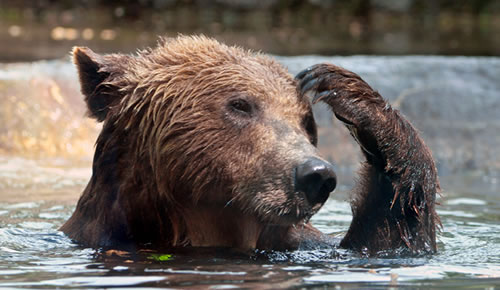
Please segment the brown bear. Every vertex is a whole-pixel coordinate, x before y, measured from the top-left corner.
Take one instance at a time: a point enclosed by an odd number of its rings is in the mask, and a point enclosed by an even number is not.
[[[74,214],[60,229],[79,243],[93,247],[139,247],[144,246],[173,247],[226,247],[240,249],[266,249],[287,250],[324,247],[342,247],[373,254],[383,250],[406,249],[413,253],[432,252],[436,250],[435,233],[438,217],[435,211],[435,196],[439,188],[435,165],[429,150],[410,123],[357,75],[339,67],[329,64],[316,65],[298,74],[295,79],[276,61],[264,55],[225,45],[203,36],[194,37],[180,36],[175,39],[162,40],[157,48],[140,51],[134,56],[121,54],[99,55],[86,48],[74,48],[73,55],[90,116],[104,123],[96,143],[92,176],[78,203]],[[366,158],[352,203],[353,219],[346,236],[339,241],[318,231],[308,221],[321,207],[336,186],[336,176],[331,165],[318,154],[316,125],[311,108],[310,94],[315,102],[322,101],[330,105],[334,115],[344,123],[359,144]]]

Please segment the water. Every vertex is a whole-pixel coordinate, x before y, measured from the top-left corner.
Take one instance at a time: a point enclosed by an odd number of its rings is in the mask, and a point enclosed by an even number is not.
[[[0,4],[0,45],[0,62],[12,62],[62,58],[76,45],[88,46],[100,52],[133,52],[140,47],[155,45],[158,35],[175,36],[179,33],[186,34],[204,34],[221,40],[225,42],[280,55],[300,55],[304,54],[341,55],[361,54],[382,55],[427,54],[454,55],[500,55],[500,20],[500,8],[496,0],[467,1],[433,1],[429,0],[411,1],[374,0],[370,1],[337,1],[325,0],[303,1],[192,1],[170,0],[140,1],[85,1],[41,1],[28,5],[22,1],[3,0]]]
[[[443,183],[447,197],[439,199],[442,204],[438,208],[443,224],[443,230],[438,234],[439,250],[437,255],[411,258],[366,258],[345,250],[326,250],[318,251],[233,253],[215,249],[191,252],[147,251],[132,252],[102,251],[80,247],[57,230],[70,215],[74,208],[74,204],[90,173],[87,168],[67,168],[41,165],[33,161],[20,158],[5,158],[0,161],[0,185],[2,189],[2,201],[0,205],[0,287],[39,288],[52,287],[75,288],[102,287],[131,287],[248,288],[267,288],[329,286],[355,287],[402,286],[422,287],[437,286],[491,289],[500,286],[500,201],[498,181],[471,176],[444,178]],[[325,233],[342,234],[348,227],[351,217],[346,192],[351,185],[347,182],[342,184],[325,206],[312,220],[313,224]],[[20,195],[19,191],[28,192],[26,196]]]

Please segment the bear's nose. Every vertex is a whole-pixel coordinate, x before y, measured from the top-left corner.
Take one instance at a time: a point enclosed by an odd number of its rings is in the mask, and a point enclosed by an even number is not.
[[[331,164],[316,158],[311,158],[295,168],[295,187],[296,191],[304,192],[308,201],[312,205],[325,202],[329,196],[329,193],[335,189],[337,181],[336,175]]]

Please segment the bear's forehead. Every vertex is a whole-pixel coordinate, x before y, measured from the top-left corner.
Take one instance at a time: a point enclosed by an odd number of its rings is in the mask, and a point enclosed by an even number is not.
[[[220,71],[213,71],[223,76],[224,71],[235,75],[239,74],[248,74],[254,77],[257,75],[262,79],[270,80],[275,79],[288,84],[292,83],[293,79],[284,67],[273,59],[263,54],[258,53],[235,46],[228,46],[215,40],[201,36],[185,36],[165,41],[151,53],[147,59],[156,64],[160,64],[166,67],[173,66],[179,67],[188,66],[192,73],[205,69],[212,68],[220,68]]]
[[[156,49],[148,52],[148,62],[161,70],[163,75],[174,75],[177,80],[183,80],[192,84],[195,90],[218,87],[227,91],[232,91],[251,95],[257,98],[268,107],[272,107],[278,113],[295,115],[306,111],[308,107],[307,102],[297,95],[295,80],[282,65],[273,59],[261,53],[257,53],[234,46],[228,46],[213,39],[202,36],[182,36],[177,38],[164,40]]]

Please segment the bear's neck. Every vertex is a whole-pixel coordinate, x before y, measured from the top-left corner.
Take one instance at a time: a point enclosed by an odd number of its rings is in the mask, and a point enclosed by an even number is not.
[[[226,208],[222,209],[215,209],[212,207],[199,205],[185,211],[183,215],[186,227],[186,235],[192,247],[228,247],[242,249],[255,249],[261,233],[263,229],[263,226],[256,217],[243,213],[238,210]]]

